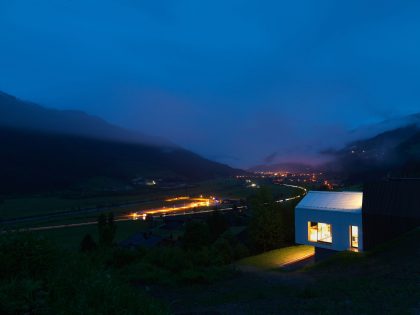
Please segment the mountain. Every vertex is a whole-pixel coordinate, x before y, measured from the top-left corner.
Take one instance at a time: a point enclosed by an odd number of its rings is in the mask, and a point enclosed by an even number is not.
[[[293,173],[310,172],[315,171],[314,167],[309,165],[298,163],[277,163],[275,164],[264,164],[255,166],[248,169],[248,171],[253,172],[289,172]]]
[[[0,91],[0,126],[13,128],[17,128],[41,131],[59,134],[76,135],[94,138],[127,142],[142,143],[164,145],[172,145],[169,141],[156,137],[149,136],[113,125],[98,117],[87,114],[81,111],[73,110],[59,110],[46,108],[37,104],[21,100],[13,96]]]
[[[332,162],[327,165],[328,169],[339,172],[344,175],[349,183],[359,183],[363,181],[377,179],[385,177],[420,177],[420,124],[414,123],[409,125],[400,127],[383,132],[373,137],[352,142],[339,150],[329,152],[334,158]]]
[[[354,140],[371,138],[384,132],[388,131],[393,130],[407,126],[414,125],[420,127],[420,113],[416,113],[418,114],[413,114],[396,118],[385,120],[379,123],[363,126],[351,131],[349,135],[350,139]]]
[[[98,118],[87,115],[82,112],[50,110],[34,104],[21,101],[2,92],[0,96],[0,143],[1,147],[0,162],[0,192],[5,193],[38,192],[65,189],[98,177],[114,179],[128,184],[133,178],[140,177],[191,180],[199,180],[234,175],[242,172],[225,165],[211,161],[189,151],[164,141],[154,142],[152,137],[140,137],[135,133],[112,125]]]

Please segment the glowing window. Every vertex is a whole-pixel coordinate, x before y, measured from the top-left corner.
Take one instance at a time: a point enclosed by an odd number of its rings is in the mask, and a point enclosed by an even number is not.
[[[356,248],[358,248],[358,226],[352,226],[350,227],[351,237],[351,247]]]
[[[308,240],[312,242],[332,243],[332,231],[331,226],[330,224],[315,222],[308,222]]]

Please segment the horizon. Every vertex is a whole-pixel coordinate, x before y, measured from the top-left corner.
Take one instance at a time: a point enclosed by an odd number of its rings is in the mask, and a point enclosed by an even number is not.
[[[0,52],[0,66],[4,74],[0,77],[0,89],[19,98],[51,108],[80,110],[120,126],[167,139],[204,157],[236,167],[247,168],[259,164],[285,162],[321,162],[325,160],[320,151],[341,146],[361,133],[353,132],[393,118],[418,113],[420,96],[415,83],[420,79],[418,58],[420,46],[416,39],[420,23],[415,14],[420,4],[411,2],[389,3],[376,2],[367,4],[361,1],[343,4],[326,1],[315,3],[308,1],[284,4],[274,2],[262,7],[256,1],[197,3],[184,1],[175,3],[165,1],[165,5],[110,0],[103,2],[85,1],[55,3],[5,2],[0,5],[0,26],[11,31],[2,34],[3,46]]]

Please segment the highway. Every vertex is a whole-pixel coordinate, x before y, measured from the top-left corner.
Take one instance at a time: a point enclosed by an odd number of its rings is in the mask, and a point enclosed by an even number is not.
[[[210,213],[216,211],[230,211],[236,209],[232,207],[225,207],[227,208],[213,209],[199,209],[187,211],[184,208],[184,211],[177,210],[175,211],[169,211],[165,213],[160,214],[156,213],[151,214],[152,217],[169,216],[181,216],[199,214],[206,213]],[[96,225],[98,221],[87,221],[89,222],[74,223],[54,225],[37,227],[25,228],[14,230],[11,232],[22,231],[42,231],[49,230],[66,228],[79,227],[91,225]],[[148,210],[138,212],[138,217],[134,217],[133,214],[125,215],[118,217],[113,221],[120,222],[138,220],[138,218],[143,218],[142,214],[146,214]],[[235,208],[238,210],[246,209],[246,206],[239,206]],[[5,231],[1,232],[5,234]]]

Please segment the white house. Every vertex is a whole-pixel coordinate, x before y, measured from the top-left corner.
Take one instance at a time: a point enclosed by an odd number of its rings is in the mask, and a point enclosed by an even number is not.
[[[310,191],[300,202],[296,207],[295,212],[295,237],[296,243],[311,245],[321,248],[340,251],[344,250],[363,251],[363,245],[362,213],[363,193],[359,192],[336,192]]]

